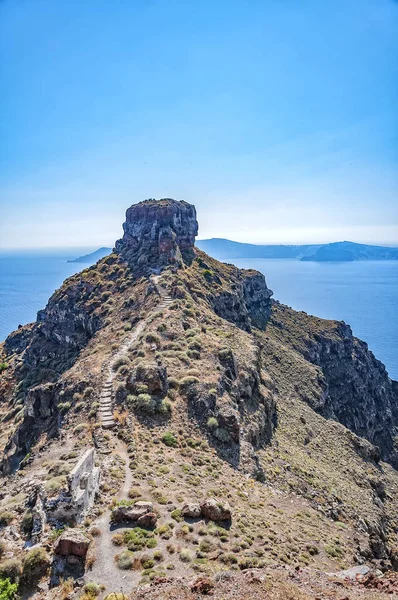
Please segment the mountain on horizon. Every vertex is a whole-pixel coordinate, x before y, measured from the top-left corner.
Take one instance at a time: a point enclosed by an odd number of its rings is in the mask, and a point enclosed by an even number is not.
[[[398,260],[398,248],[356,243],[348,241],[336,242],[324,244],[286,245],[279,244],[273,245],[261,245],[238,242],[222,238],[213,238],[202,240],[196,240],[196,246],[200,249],[219,260],[249,258],[286,259],[295,259],[303,261],[326,262],[337,262],[365,260]],[[112,248],[102,247],[96,251],[69,261],[76,263],[92,263],[106,256],[112,252]]]

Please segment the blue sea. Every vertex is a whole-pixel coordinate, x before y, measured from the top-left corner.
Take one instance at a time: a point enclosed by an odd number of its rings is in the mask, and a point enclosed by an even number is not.
[[[225,262],[232,262],[239,267],[256,269],[264,273],[269,287],[274,290],[274,298],[296,309],[325,318],[343,320],[350,324],[356,336],[366,341],[373,352],[386,366],[390,376],[398,381],[398,261],[370,261],[339,263],[326,263],[304,262],[286,259],[236,259]],[[29,253],[0,253],[0,342],[19,325],[35,320],[37,311],[45,306],[49,297],[65,278],[88,266],[66,261],[94,250],[85,248]]]

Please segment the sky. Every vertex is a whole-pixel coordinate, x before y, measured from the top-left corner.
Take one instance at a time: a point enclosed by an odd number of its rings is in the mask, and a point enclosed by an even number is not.
[[[173,0],[67,0],[0,0],[0,248],[74,246],[111,246],[120,235],[126,207],[146,198],[174,197],[196,204],[200,238],[221,237],[252,243],[312,243],[345,240],[398,246],[398,4],[397,0]]]

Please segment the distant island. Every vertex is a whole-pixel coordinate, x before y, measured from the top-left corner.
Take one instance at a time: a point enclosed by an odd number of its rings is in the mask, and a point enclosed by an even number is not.
[[[244,258],[293,259],[303,261],[326,262],[342,262],[364,260],[398,260],[398,248],[361,244],[347,241],[324,244],[298,245],[257,245],[237,242],[220,238],[214,238],[205,240],[197,240],[195,244],[198,248],[220,260]],[[69,261],[79,263],[93,263],[109,254],[112,250],[111,248],[103,247],[96,251]]]
[[[326,244],[306,245],[256,245],[236,242],[226,239],[214,238],[206,240],[197,240],[196,245],[202,250],[218,259],[257,258],[265,258],[280,259],[287,258],[305,261],[328,262],[368,260],[398,260],[398,248],[362,244],[346,241]]]
[[[112,248],[102,247],[93,252],[68,261],[68,263],[93,263],[103,258],[112,252]]]

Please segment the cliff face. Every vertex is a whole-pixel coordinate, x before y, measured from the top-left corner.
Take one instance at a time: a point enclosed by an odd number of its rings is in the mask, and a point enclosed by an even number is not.
[[[343,323],[338,327],[339,341],[329,340],[324,336],[318,336],[313,346],[308,349],[307,358],[322,369],[327,385],[327,392],[321,412],[328,418],[335,419],[360,436],[365,438],[380,448],[382,457],[398,467],[398,453],[395,444],[398,420],[398,392],[397,383],[390,380],[383,364],[370,352],[366,343],[354,337],[349,326]]]
[[[176,201],[172,199],[148,200],[132,206],[126,211],[126,220],[123,225],[124,237],[116,242],[115,249],[129,264],[136,274],[143,274],[157,271],[162,267],[169,265],[180,266],[185,262],[189,263],[194,256],[193,248],[198,229],[195,207],[183,201]]]
[[[328,419],[334,419],[344,425],[359,436],[363,437],[379,448],[382,458],[398,466],[397,440],[398,412],[398,384],[390,379],[383,364],[375,358],[366,343],[354,337],[350,327],[342,322],[325,321],[302,313],[297,313],[277,303],[272,323],[278,327],[281,338],[292,343],[305,359],[319,368],[319,385],[322,391],[313,407]]]

